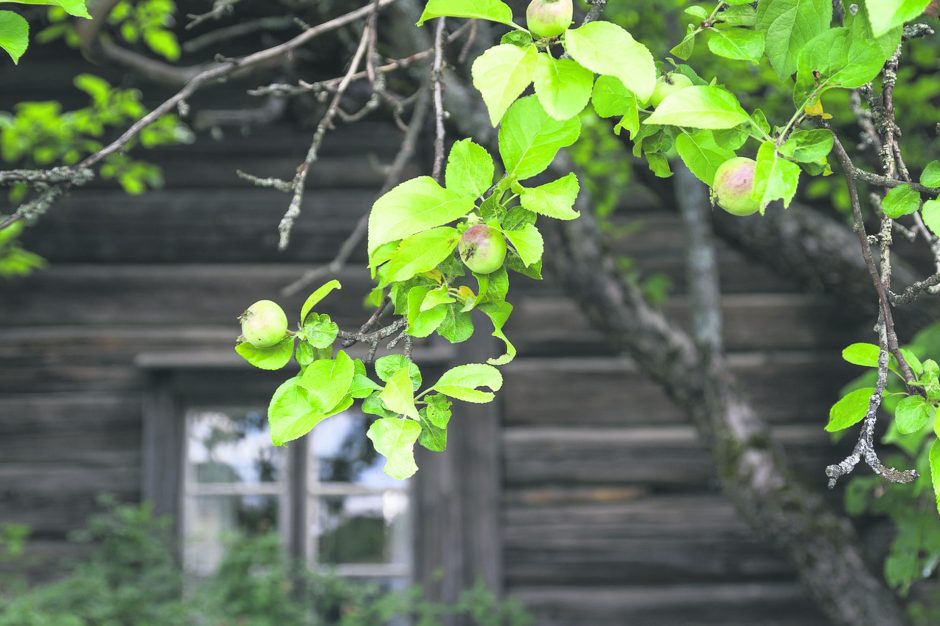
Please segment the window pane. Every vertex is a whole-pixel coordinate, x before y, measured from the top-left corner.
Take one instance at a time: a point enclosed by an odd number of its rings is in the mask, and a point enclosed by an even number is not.
[[[190,464],[189,478],[196,483],[234,483],[249,484],[281,481],[284,473],[284,450],[273,446],[270,439],[265,412],[261,410],[243,409],[205,410],[191,411],[188,417],[188,460]]]
[[[215,571],[225,554],[227,543],[240,536],[265,534],[278,531],[279,498],[274,496],[198,496],[188,498],[186,506],[186,536],[184,549],[187,570],[198,575],[208,575]]]
[[[317,470],[315,474],[321,482],[351,483],[362,486],[384,488],[399,488],[402,483],[391,478],[382,471],[386,460],[376,453],[371,443],[366,436],[369,420],[360,413],[350,411],[332,417],[317,425],[311,435],[311,449]]]
[[[348,564],[398,564],[406,566],[410,563],[410,547],[408,499],[404,493],[390,492],[379,495],[318,498],[318,516],[317,531],[318,561],[323,564],[337,565]]]

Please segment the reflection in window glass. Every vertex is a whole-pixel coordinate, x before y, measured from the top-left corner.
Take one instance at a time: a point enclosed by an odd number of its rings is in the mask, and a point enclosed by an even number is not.
[[[325,483],[349,483],[376,488],[400,488],[402,484],[383,473],[384,458],[377,454],[366,436],[369,421],[363,414],[348,412],[330,418],[318,425],[314,435],[311,439],[313,457],[319,481]]]
[[[312,566],[323,565],[339,574],[380,584],[384,588],[401,588],[410,581],[412,551],[407,483],[393,480],[382,471],[385,460],[376,453],[365,435],[371,420],[358,412],[346,412],[322,421],[307,438],[309,450],[305,505],[309,527],[306,550]],[[204,576],[215,572],[225,555],[226,547],[233,537],[278,532],[286,539],[290,531],[287,511],[289,487],[288,459],[303,447],[276,448],[271,442],[264,409],[240,408],[191,410],[187,414],[187,441],[184,495],[184,556],[188,572]]]
[[[207,576],[216,571],[225,555],[227,545],[238,537],[267,534],[276,531],[280,505],[278,497],[266,496],[195,496],[187,504],[187,523],[184,555],[188,572],[200,576]]]
[[[198,483],[242,483],[277,482],[283,479],[284,457],[283,450],[272,446],[267,426],[265,412],[261,410],[195,411],[190,413],[188,435],[188,460],[193,469],[193,480]]]
[[[408,501],[403,493],[389,492],[382,494],[361,496],[325,497],[319,500],[319,518],[317,522],[319,561],[325,564],[407,564],[407,529]]]

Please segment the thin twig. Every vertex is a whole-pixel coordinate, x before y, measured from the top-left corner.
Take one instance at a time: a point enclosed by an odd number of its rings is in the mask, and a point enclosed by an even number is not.
[[[352,79],[364,57],[368,45],[370,28],[368,24],[364,31],[345,78],[339,85],[333,98],[316,129],[305,159],[298,167],[291,185],[292,193],[291,201],[278,227],[279,235],[279,249],[284,250],[288,247],[293,226],[300,214],[308,172],[319,156],[319,152],[327,132],[333,128],[333,122],[338,113],[341,102]],[[377,9],[380,0],[374,0],[373,7]]]
[[[420,91],[408,129],[393,163],[389,168],[387,176],[379,195],[383,194],[399,183],[402,178],[406,167],[414,155],[418,139],[428,112],[430,100],[428,88],[424,87]],[[308,271],[295,281],[283,289],[282,293],[287,296],[295,294],[304,288],[326,276],[338,273],[346,264],[367,231],[368,221],[368,212],[360,218],[352,232],[343,243],[334,259],[327,264]]]
[[[443,86],[444,56],[444,39],[446,24],[446,18],[439,18],[436,26],[434,42],[434,59],[431,74],[431,82],[433,90],[435,128],[434,157],[432,173],[433,178],[440,183],[442,182],[444,162],[445,138],[444,118],[445,118]]]

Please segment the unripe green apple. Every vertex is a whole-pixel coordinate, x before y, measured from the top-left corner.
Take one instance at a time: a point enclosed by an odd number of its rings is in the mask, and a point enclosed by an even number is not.
[[[659,105],[666,97],[680,90],[693,85],[692,80],[683,74],[677,73],[671,73],[661,76],[657,81],[653,93],[650,99],[651,104],[655,107]]]
[[[502,267],[507,253],[507,245],[504,235],[497,230],[484,224],[479,224],[470,228],[464,232],[458,245],[459,254],[465,265],[472,271],[478,274],[489,274]]]
[[[738,216],[747,216],[756,213],[760,207],[759,200],[754,197],[754,179],[756,164],[754,160],[743,157],[735,157],[724,162],[717,169],[713,185],[713,191],[718,205],[730,214]]]
[[[562,34],[571,26],[573,19],[573,0],[532,0],[527,9],[527,25],[532,34],[540,38],[553,38]]]
[[[278,304],[269,300],[261,300],[250,306],[240,317],[242,332],[245,341],[258,348],[269,348],[279,343],[287,336],[288,322],[286,314]]]

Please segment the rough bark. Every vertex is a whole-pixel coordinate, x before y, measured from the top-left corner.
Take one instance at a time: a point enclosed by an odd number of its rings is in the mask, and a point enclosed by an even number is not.
[[[722,211],[713,211],[713,221],[716,234],[749,257],[756,259],[782,274],[793,278],[806,288],[831,294],[862,319],[874,320],[877,310],[877,302],[855,235],[846,225],[807,206],[795,205],[788,210],[773,206],[764,217],[737,218]],[[897,324],[903,332],[910,333],[940,319],[940,299],[922,298],[916,302],[896,309]],[[926,276],[895,255],[892,262],[895,291],[899,291]]]

